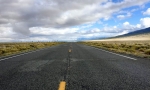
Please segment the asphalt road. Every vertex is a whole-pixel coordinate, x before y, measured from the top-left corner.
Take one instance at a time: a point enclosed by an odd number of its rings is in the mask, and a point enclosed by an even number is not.
[[[58,90],[61,81],[65,81],[66,83],[66,90],[150,90],[150,60],[133,56],[123,55],[113,53],[99,49],[75,43],[68,43],[57,46],[54,46],[49,48],[40,50],[33,52],[25,54],[17,55],[18,56],[15,55],[3,58],[0,59],[0,90]]]

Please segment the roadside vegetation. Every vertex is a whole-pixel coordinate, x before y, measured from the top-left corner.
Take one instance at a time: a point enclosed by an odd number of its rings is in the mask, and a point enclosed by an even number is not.
[[[44,48],[56,45],[61,44],[63,43],[61,42],[25,42],[27,43],[23,42],[25,43],[0,43],[0,56],[5,56],[13,54],[22,53],[20,52],[25,52],[38,49]]]
[[[150,58],[150,41],[96,41],[98,42],[94,41],[96,42],[80,42],[83,44],[99,48],[110,50],[114,52],[123,53],[130,54],[146,58]]]

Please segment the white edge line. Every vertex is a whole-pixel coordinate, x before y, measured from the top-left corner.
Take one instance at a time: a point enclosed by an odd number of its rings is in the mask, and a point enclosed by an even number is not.
[[[32,51],[25,53],[13,56],[6,58],[0,59],[0,61],[2,61],[16,57],[28,54],[39,51],[44,50],[50,48],[50,47],[41,49],[33,51]]]
[[[92,47],[93,48],[106,52],[116,55],[124,57],[129,59],[136,60],[138,59],[133,58],[123,55],[115,53],[101,49],[100,48]]]

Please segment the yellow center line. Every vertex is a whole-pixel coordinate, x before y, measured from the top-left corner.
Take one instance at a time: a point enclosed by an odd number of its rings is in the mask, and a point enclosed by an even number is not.
[[[59,85],[59,89],[57,90],[65,90],[66,84],[66,82],[65,81],[61,81]]]
[[[70,52],[73,50],[69,49],[69,53]]]

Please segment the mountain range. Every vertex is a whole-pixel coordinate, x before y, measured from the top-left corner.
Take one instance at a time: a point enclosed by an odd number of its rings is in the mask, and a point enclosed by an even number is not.
[[[148,28],[147,28],[135,31],[131,32],[128,33],[123,35],[117,36],[115,38],[125,37],[138,35],[145,34],[146,34],[150,33],[150,27]]]

